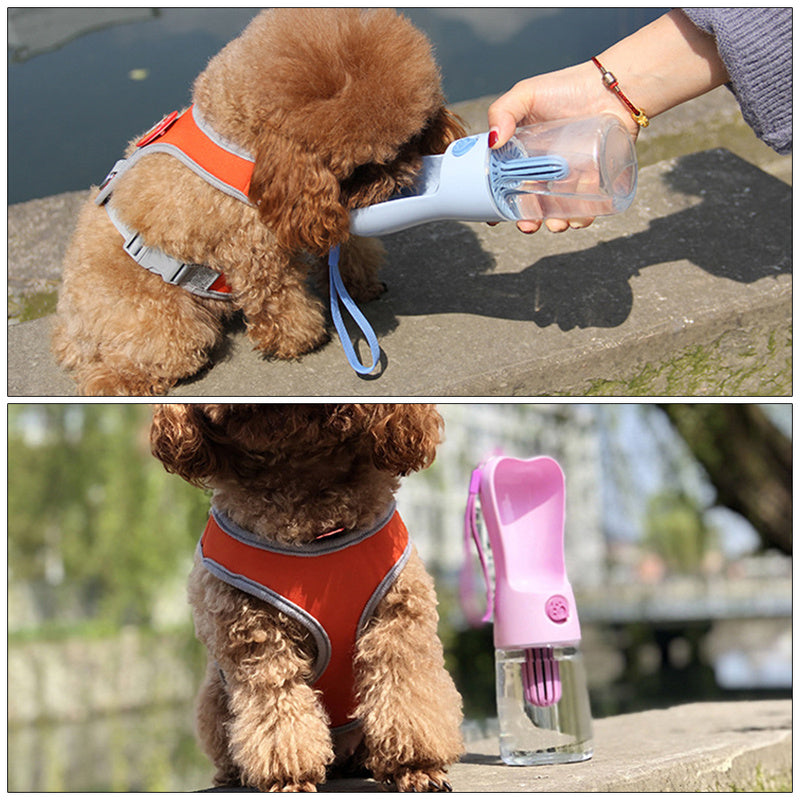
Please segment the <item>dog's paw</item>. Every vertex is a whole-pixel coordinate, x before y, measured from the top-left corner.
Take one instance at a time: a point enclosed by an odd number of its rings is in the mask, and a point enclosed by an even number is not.
[[[283,360],[295,360],[308,353],[313,352],[329,342],[331,338],[330,334],[325,330],[309,330],[307,331],[296,331],[283,337],[270,348],[263,349],[257,345],[256,349],[261,349],[271,357]]]
[[[309,792],[316,792],[317,790],[316,785],[309,783],[301,783],[297,784],[273,784],[267,791],[271,792],[282,793]]]
[[[385,249],[379,240],[354,236],[350,238],[342,249],[340,263],[340,270],[342,278],[348,291],[355,301],[360,303],[374,300],[381,296],[387,289],[387,285],[378,279],[378,270],[385,257]],[[326,268],[323,273],[326,282],[328,272]],[[327,289],[325,285],[321,288]]]
[[[362,285],[350,293],[353,299],[359,302],[369,302],[378,298],[388,290],[388,285],[382,281],[377,280]]]
[[[266,791],[271,792],[317,792],[317,785],[309,781],[296,783],[273,784],[266,789]]]
[[[452,792],[452,787],[447,780],[446,771],[434,768],[426,769],[417,769],[409,767],[404,767],[395,772],[391,779],[399,792]]]
[[[166,394],[177,380],[161,379],[141,373],[118,371],[100,365],[94,368],[85,370],[82,374],[76,376],[79,394],[85,396],[154,396]]]
[[[307,320],[305,326],[299,316],[294,317],[295,323],[287,325],[283,320],[280,325],[270,320],[260,320],[248,323],[248,335],[254,345],[254,349],[261,352],[264,356],[281,360],[294,360],[323,346],[330,340],[330,335],[325,326],[324,316],[320,315]]]

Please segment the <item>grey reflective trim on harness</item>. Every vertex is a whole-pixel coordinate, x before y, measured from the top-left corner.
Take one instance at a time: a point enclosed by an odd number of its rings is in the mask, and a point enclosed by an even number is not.
[[[99,192],[94,201],[95,205],[99,206],[105,204],[110,196],[117,180],[123,174],[132,166],[133,157],[130,159],[122,159],[117,161],[112,169],[101,184]]]
[[[301,624],[312,634],[317,646],[317,656],[313,666],[312,682],[317,680],[328,666],[332,651],[330,639],[320,622],[308,612],[280,594],[245,576],[231,571],[202,553],[202,540],[196,548],[202,565],[222,581],[246,593],[265,601]],[[313,557],[340,551],[357,544],[382,530],[395,514],[396,502],[392,501],[388,509],[370,529],[356,530],[334,540],[318,540],[299,547],[262,539],[236,524],[221,510],[212,506],[211,513],[219,527],[228,535],[250,546],[270,552],[301,557]],[[375,612],[379,603],[395,581],[410,557],[412,546],[410,536],[403,552],[372,593],[360,616],[356,629],[358,638]]]
[[[246,194],[215,177],[173,144],[156,141],[137,148],[130,157],[117,161],[101,186],[100,192],[95,199],[96,205],[102,205],[112,193],[115,184],[119,178],[145,156],[156,153],[168,154],[174,157],[217,189],[248,205],[253,205]],[[219,147],[245,160],[255,163],[254,157],[214,131],[200,116],[193,106],[189,112],[200,130]]]
[[[313,681],[317,680],[327,667],[330,661],[332,650],[330,639],[321,624],[310,614],[281,595],[242,575],[233,573],[211,559],[203,556],[201,543],[198,543],[198,553],[202,564],[210,572],[225,583],[262,600],[301,624],[311,633],[317,646],[317,653],[313,668]]]
[[[300,547],[296,545],[284,545],[276,541],[266,540],[241,527],[228,517],[222,510],[212,506],[211,514],[221,529],[234,538],[249,546],[270,552],[298,557],[312,557],[340,551],[359,543],[380,531],[392,518],[396,510],[396,501],[392,500],[384,513],[370,528],[353,530],[329,539],[319,539],[306,543]]]
[[[137,263],[149,271],[160,276],[166,283],[179,286],[203,298],[231,301],[232,297],[230,293],[219,292],[210,288],[220,277],[220,273],[203,265],[188,263],[172,257],[158,249],[145,245],[139,233],[130,229],[123,223],[110,203],[106,203],[106,210],[110,220],[124,239],[123,250]]]
[[[376,611],[378,605],[395,581],[406,564],[411,554],[412,546],[410,536],[403,553],[375,590],[365,607],[358,622],[356,638],[357,638],[363,633],[364,629]]]
[[[255,159],[251,153],[225,137],[212,128],[204,119],[196,107],[192,104],[191,113],[194,120],[199,129],[210,139],[220,147],[245,160],[255,163]]]

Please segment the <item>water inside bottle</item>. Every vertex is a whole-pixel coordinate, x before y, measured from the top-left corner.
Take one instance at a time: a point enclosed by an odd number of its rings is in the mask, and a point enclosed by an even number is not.
[[[540,220],[551,218],[571,219],[596,217],[618,213],[628,208],[635,194],[637,175],[636,155],[633,140],[618,120],[610,115],[598,117],[567,120],[520,128],[505,146],[490,153],[489,177],[494,198],[501,211],[516,219]]]
[[[533,659],[529,650],[496,650],[497,696],[501,758],[508,765],[537,765],[578,762],[592,757],[592,722],[583,660],[579,650],[574,647],[546,648],[553,663],[548,669],[548,674],[557,674],[560,685],[559,691],[553,694],[555,702],[547,704],[546,692],[531,690],[532,664],[541,661],[543,648],[537,648]]]

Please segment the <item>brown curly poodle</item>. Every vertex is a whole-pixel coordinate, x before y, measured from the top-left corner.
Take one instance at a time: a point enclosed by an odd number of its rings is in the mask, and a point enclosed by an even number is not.
[[[385,289],[376,276],[384,251],[377,240],[349,236],[349,210],[383,200],[412,183],[424,155],[443,152],[451,141],[466,134],[457,118],[445,109],[438,70],[426,36],[391,9],[279,8],[259,13],[241,35],[212,59],[193,85],[193,109],[219,138],[254,161],[246,199],[222,192],[171,154],[157,152],[143,157],[116,180],[109,204],[127,230],[138,232],[143,243],[185,263],[204,265],[225,276],[232,299],[203,298],[140,267],[123,249],[123,238],[104,207],[96,205],[97,189],[84,207],[65,259],[53,346],[57,359],[76,379],[80,393],[99,395],[146,395],[163,393],[206,366],[229,318],[241,309],[253,344],[266,356],[292,360],[328,341],[324,302],[308,286],[309,278],[321,279],[330,248],[342,245],[340,272],[349,291],[358,302],[374,299]],[[127,157],[138,149],[131,143]]]
[[[434,406],[414,404],[162,404],[155,409],[151,435],[152,450],[168,470],[197,485],[213,489],[212,512],[197,551],[188,589],[197,634],[210,653],[206,678],[197,701],[198,738],[216,766],[215,785],[244,785],[272,791],[314,790],[330,773],[353,774],[366,768],[379,782],[392,782],[401,791],[449,790],[445,769],[462,754],[460,697],[444,666],[434,587],[393,506],[400,476],[427,467],[434,459],[443,423]],[[378,554],[386,544],[389,561]],[[339,637],[351,618],[347,636]]]

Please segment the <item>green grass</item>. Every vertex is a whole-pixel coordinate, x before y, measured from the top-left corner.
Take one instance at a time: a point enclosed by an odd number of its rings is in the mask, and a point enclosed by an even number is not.
[[[756,770],[754,778],[751,784],[744,786],[733,784],[730,786],[729,791],[736,792],[747,792],[792,793],[792,774],[781,773],[770,775],[765,775],[763,768],[759,766]]]

